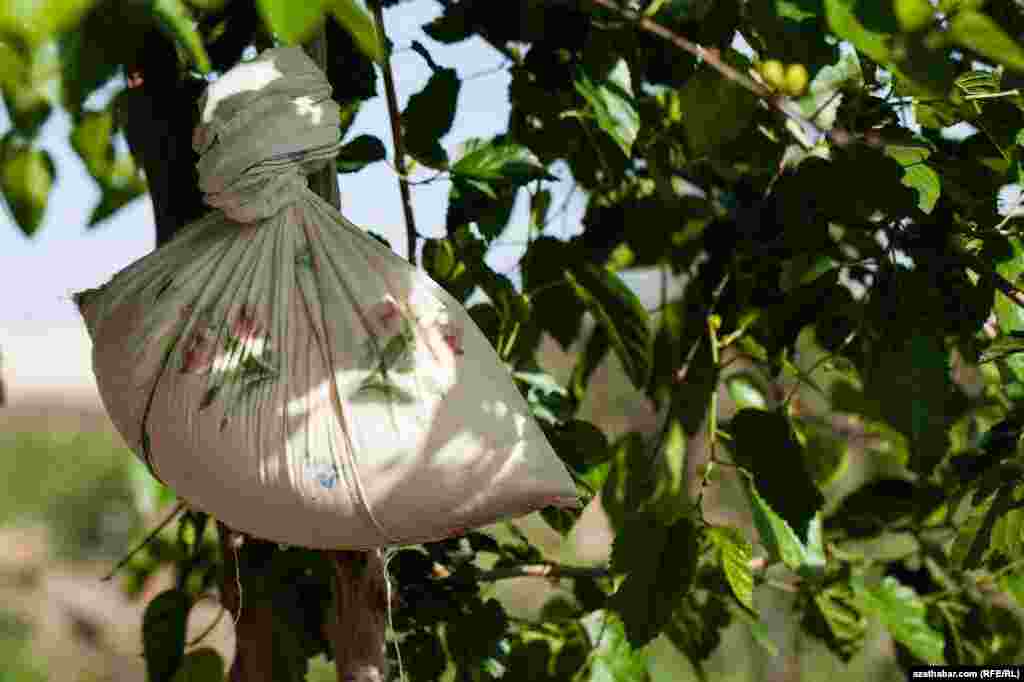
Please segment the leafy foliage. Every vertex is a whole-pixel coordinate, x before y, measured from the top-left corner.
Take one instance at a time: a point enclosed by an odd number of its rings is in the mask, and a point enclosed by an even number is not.
[[[449,183],[444,236],[424,240],[421,263],[460,302],[479,295],[469,312],[503,359],[584,497],[599,496],[615,536],[608,570],[566,570],[558,579],[563,589],[532,618],[512,617],[486,590],[486,581],[552,560],[517,527],[400,550],[390,564],[398,595],[393,630],[412,680],[649,680],[648,645],[657,638],[678,650],[701,676],[734,616],[770,654],[777,649],[757,608],[764,591],[783,585],[794,596],[790,618],[846,663],[864,648],[870,621],[881,622],[895,642],[897,663],[984,663],[1019,659],[1022,624],[999,600],[1024,601],[1024,491],[1019,443],[1024,425],[1024,241],[1024,96],[1024,13],[1016,2],[789,0],[761,3],[646,0],[629,5],[662,28],[653,33],[613,8],[627,3],[445,0],[437,17],[421,28],[435,45],[477,40],[508,57],[510,114],[506,127],[484,138],[459,139],[454,128],[468,65],[437,62],[421,42],[411,46],[430,66],[430,78],[409,100],[399,120],[414,173]],[[89,223],[99,223],[145,190],[131,158],[118,152],[116,108],[95,108],[90,98],[135,64],[152,29],[174,39],[178,52],[165,81],[231,68],[247,46],[299,41],[326,20],[328,72],[346,134],[363,101],[379,96],[375,66],[390,49],[361,3],[351,0],[116,3],[109,0],[38,0],[0,7],[0,90],[12,124],[0,147],[0,192],[24,235],[36,234],[59,171],[37,140],[57,106],[71,114],[73,147],[102,193]],[[152,601],[143,624],[151,680],[219,678],[218,660],[184,648],[184,622],[192,602],[216,584],[221,563],[206,515],[189,512],[175,534],[161,533],[127,564],[126,586],[137,594],[160,565],[173,564],[176,587]],[[330,576],[316,552],[271,547],[243,555],[244,571],[261,577],[245,598],[269,601],[284,625],[274,646],[281,679],[302,680],[309,658],[328,651],[319,626],[330,605]],[[621,367],[632,391],[658,414],[656,429],[630,424],[613,438],[583,417],[606,364]],[[488,259],[526,198],[529,224],[518,284]],[[338,159],[338,172],[355,172],[386,157],[381,130],[347,139]],[[568,239],[552,230],[566,180],[586,192],[581,232]],[[629,287],[630,271],[647,268],[676,284],[651,303]],[[538,353],[545,335],[576,356],[560,375]],[[564,537],[576,529],[579,513],[548,508],[540,517]],[[733,489],[750,526],[713,515]],[[665,37],[665,31],[703,47],[700,60]],[[746,78],[775,91],[768,100]],[[402,2],[381,3],[398,17]]]

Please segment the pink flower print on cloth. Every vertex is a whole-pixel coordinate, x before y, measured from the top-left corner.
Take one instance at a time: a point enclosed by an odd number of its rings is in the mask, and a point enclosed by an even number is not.
[[[206,374],[211,370],[216,354],[216,348],[213,341],[208,337],[205,328],[195,331],[188,341],[183,356],[181,372],[188,374]]]
[[[220,429],[225,428],[230,417],[257,388],[277,378],[278,372],[266,328],[253,307],[247,304],[241,306],[235,315],[229,316],[226,333],[218,338],[216,331],[205,320],[197,322],[183,352],[181,369],[182,373],[208,376],[208,387],[199,406],[201,412],[214,403],[227,386],[235,389],[227,398],[227,405]]]
[[[446,319],[439,324],[438,327],[446,344],[455,355],[463,355],[464,351],[462,344],[462,336],[463,332],[462,327]]]
[[[461,326],[452,322],[442,303],[427,291],[413,291],[408,301],[398,302],[391,294],[369,308],[367,316],[370,335],[365,344],[362,367],[370,372],[353,394],[353,398],[402,402],[415,402],[413,385],[426,385],[435,393],[443,393],[454,376],[454,357],[463,354]],[[410,382],[404,376],[410,374],[417,370],[419,380],[428,379],[428,383]],[[423,366],[427,363],[440,366],[436,367]]]
[[[392,296],[388,295],[369,310],[368,319],[372,332],[379,337],[390,337],[399,332],[402,328],[403,319],[401,309],[398,303]]]

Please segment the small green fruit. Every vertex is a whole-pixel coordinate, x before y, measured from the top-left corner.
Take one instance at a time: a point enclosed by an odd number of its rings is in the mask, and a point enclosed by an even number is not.
[[[783,88],[785,83],[785,71],[782,63],[779,60],[771,59],[760,63],[759,68],[759,73],[767,85],[774,90],[778,90]]]
[[[934,10],[929,0],[897,0],[894,4],[894,12],[902,29],[907,32],[914,32],[923,29],[933,21],[934,15]]]
[[[794,97],[802,95],[805,92],[809,82],[809,76],[806,67],[802,64],[791,64],[785,69],[784,85],[782,89],[789,95]]]

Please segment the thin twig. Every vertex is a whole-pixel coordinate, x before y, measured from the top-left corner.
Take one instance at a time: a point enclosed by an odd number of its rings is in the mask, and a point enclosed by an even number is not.
[[[542,577],[550,579],[567,578],[597,578],[606,577],[611,574],[610,569],[604,566],[590,567],[576,567],[551,563],[553,564],[537,564],[503,567],[477,573],[476,577],[478,581],[493,581],[521,577]]]
[[[376,0],[370,3],[384,48],[384,58],[382,66],[387,103],[394,147],[395,160],[407,234],[407,259],[411,264],[416,265],[417,232],[411,199],[409,183],[406,177],[405,150],[392,66],[390,59],[391,47],[386,35],[381,2]]]
[[[477,582],[491,582],[499,580],[526,577],[537,577],[552,580],[563,578],[599,578],[610,577],[616,573],[608,565],[590,566],[572,566],[555,563],[537,563],[506,566],[489,570],[478,570],[473,577]],[[752,558],[748,565],[752,571],[764,571],[768,565],[764,558]],[[452,579],[452,574],[438,565],[434,569],[442,569],[438,577],[443,581]]]
[[[124,557],[120,560],[106,576],[102,578],[102,581],[108,581],[140,551],[147,545],[165,528],[175,519],[186,506],[184,502],[179,501],[169,515],[138,545],[134,548]]]
[[[685,38],[647,17],[618,5],[614,0],[588,0],[593,4],[607,9],[632,22],[638,27],[647,32],[667,40],[682,50],[705,62],[729,80],[746,89],[764,101],[766,105],[800,124],[809,133],[809,137],[816,138],[830,134],[808,119],[792,101],[774,92],[723,61],[718,51],[706,48]]]

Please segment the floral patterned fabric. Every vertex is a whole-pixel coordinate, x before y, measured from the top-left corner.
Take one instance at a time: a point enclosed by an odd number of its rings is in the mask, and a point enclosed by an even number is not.
[[[190,504],[253,536],[290,544],[323,549],[362,548],[427,541],[549,506],[576,506],[576,486],[534,420],[503,363],[462,306],[433,281],[346,220],[301,183],[285,186],[272,180],[279,175],[299,177],[323,159],[332,138],[321,130],[331,108],[315,109],[326,81],[299,49],[268,50],[238,75],[228,71],[219,90],[203,102],[204,118],[196,137],[209,200],[220,209],[182,231],[176,239],[118,273],[107,285],[75,296],[94,343],[94,369],[105,406],[122,436],[156,476]],[[267,140],[268,129],[281,137]]]

